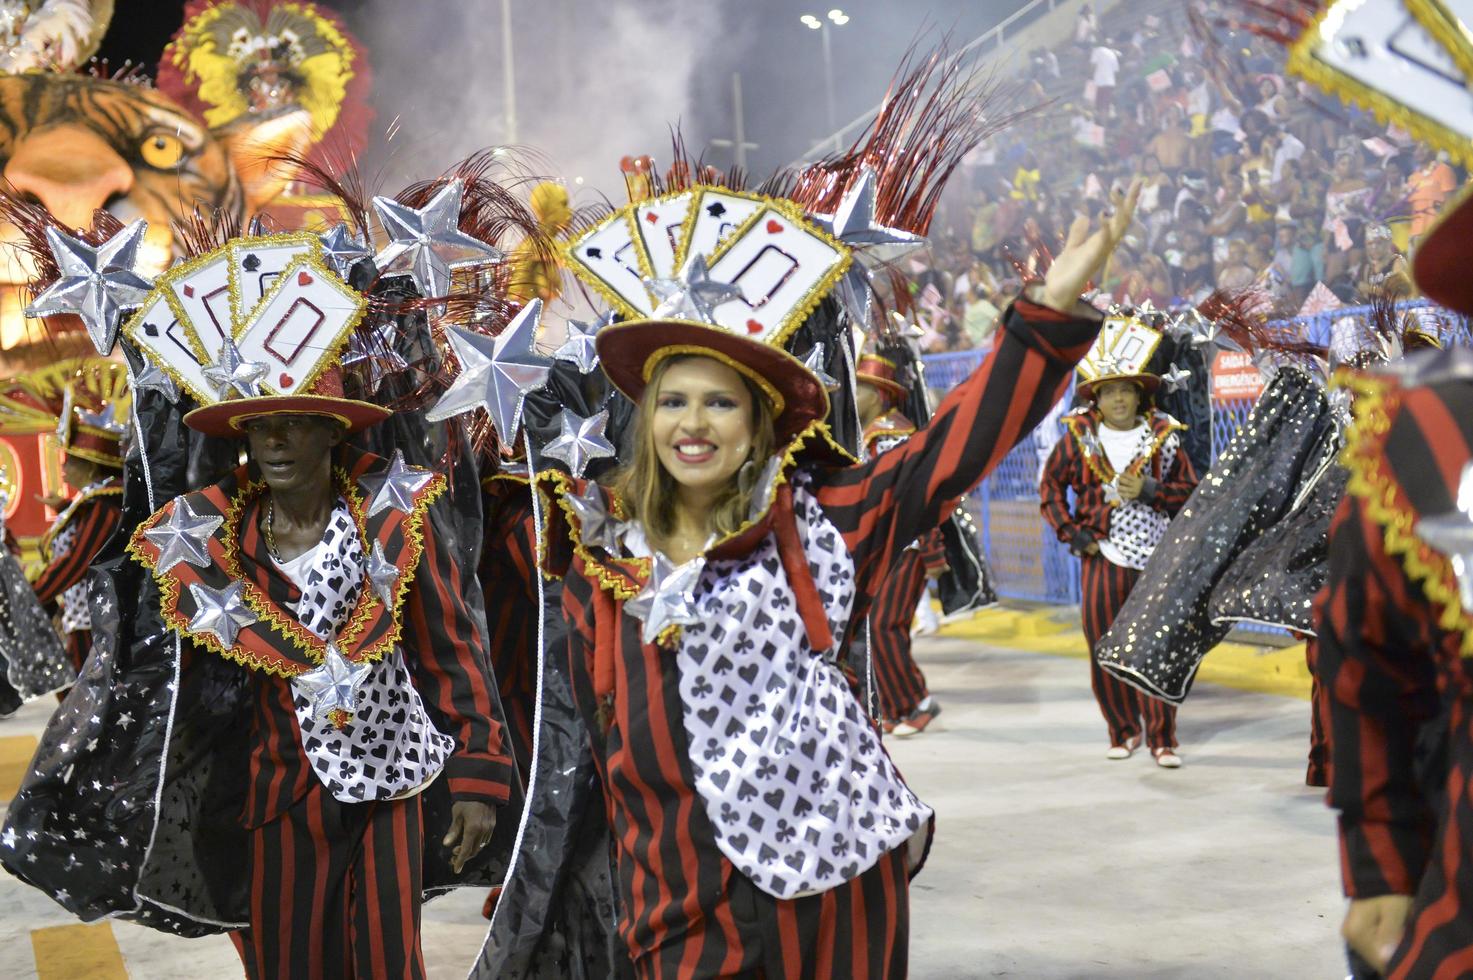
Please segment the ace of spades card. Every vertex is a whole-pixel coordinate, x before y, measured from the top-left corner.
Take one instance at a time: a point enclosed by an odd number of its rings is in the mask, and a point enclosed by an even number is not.
[[[145,352],[153,363],[157,364],[177,383],[182,384],[197,402],[207,404],[215,400],[214,390],[205,377],[203,364],[188,331],[175,314],[165,290],[154,290],[145,303],[123,327],[123,332],[134,344]]]
[[[231,285],[232,314],[237,333],[244,327],[257,305],[297,257],[307,254],[317,255],[320,251],[320,240],[313,234],[292,234],[254,237],[233,241],[229,247],[229,273]]]
[[[641,244],[633,230],[630,212],[627,208],[613,215],[570,244],[566,252],[569,262],[585,271],[585,279],[607,300],[615,305],[624,316],[641,317],[650,315],[655,306],[643,282],[649,266]]]
[[[718,188],[704,187],[698,189],[680,237],[680,246],[675,268],[682,268],[689,257],[695,254],[712,256],[722,244],[765,204],[762,198]]]
[[[267,365],[261,386],[284,396],[304,393],[334,360],[362,315],[368,301],[322,265],[312,253],[298,255],[277,277],[274,287],[259,301],[236,340],[242,360]]]

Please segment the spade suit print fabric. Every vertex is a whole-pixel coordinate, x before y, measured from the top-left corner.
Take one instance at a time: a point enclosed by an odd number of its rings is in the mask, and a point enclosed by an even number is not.
[[[302,744],[317,776],[335,799],[346,802],[389,799],[429,784],[455,748],[454,739],[434,728],[398,646],[392,652],[373,664],[361,686],[358,707],[350,721],[340,730],[329,719],[316,717],[312,703],[293,682],[293,702]],[[328,638],[343,626],[354,608],[365,579],[365,553],[346,503],[340,501],[299,585],[302,595],[293,612],[302,625],[319,637]]]
[[[749,555],[739,560],[709,563],[694,592],[700,621],[683,629],[677,655],[686,729],[696,784],[724,855],[747,877],[769,894],[785,900],[829,889],[861,874],[919,830],[933,815],[903,782],[830,652],[811,649],[772,534]],[[835,636],[843,636],[854,601],[854,565],[836,528],[826,519],[813,496],[795,484],[794,506],[800,537]]]

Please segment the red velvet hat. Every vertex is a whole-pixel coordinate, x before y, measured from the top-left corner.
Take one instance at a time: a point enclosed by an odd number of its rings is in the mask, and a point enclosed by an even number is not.
[[[884,391],[897,401],[905,397],[906,390],[897,379],[898,368],[895,363],[879,355],[870,353],[861,355],[856,365],[856,377],[858,381],[871,384]]]
[[[248,420],[264,416],[294,414],[322,416],[339,421],[349,434],[383,421],[392,414],[387,408],[345,397],[341,369],[335,366],[325,371],[305,392],[293,395],[276,395],[230,399],[194,409],[183,417],[187,426],[206,435],[222,437],[241,437],[244,433],[244,425]]]
[[[637,403],[659,365],[672,357],[709,357],[731,367],[753,383],[766,397],[773,411],[775,433],[781,446],[816,421],[826,418],[829,408],[828,394],[819,379],[796,358],[777,347],[742,337],[718,326],[678,320],[643,320],[609,326],[599,333],[596,344],[605,373],[620,391]]]
[[[65,454],[116,469],[121,469],[123,465],[121,441],[124,428],[122,423],[114,419],[112,410],[106,409],[96,412],[87,411],[81,405],[71,408],[71,413],[64,431],[63,450]]]

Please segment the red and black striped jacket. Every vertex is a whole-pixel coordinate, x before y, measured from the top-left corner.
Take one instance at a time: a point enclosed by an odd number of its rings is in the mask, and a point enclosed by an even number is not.
[[[1113,507],[1104,489],[1118,476],[1094,437],[1101,422],[1098,410],[1070,412],[1062,421],[1066,431],[1057,441],[1045,465],[1040,481],[1040,504],[1042,513],[1059,538],[1078,555],[1093,541],[1108,538]],[[1139,502],[1171,517],[1186,503],[1199,479],[1186,452],[1176,450],[1169,469],[1164,472],[1161,449],[1168,438],[1185,427],[1166,414],[1151,409],[1149,421],[1154,437],[1151,453],[1136,460],[1129,469],[1148,475]],[[1071,512],[1067,493],[1072,489],[1075,503]]]
[[[67,590],[81,581],[93,560],[121,522],[121,488],[115,479],[92,492],[71,511],[66,521],[49,529],[43,544],[43,553],[49,552],[49,543],[68,526],[76,528],[75,536],[66,554],[55,558],[46,553],[48,564],[33,584],[38,600],[44,605],[54,602]]]
[[[1417,520],[1455,510],[1462,467],[1473,457],[1473,383],[1451,382],[1402,390],[1386,379],[1363,377],[1350,381],[1358,396],[1344,460],[1351,473],[1348,492],[1330,527],[1329,574],[1313,610],[1319,637],[1316,673],[1328,701],[1333,759],[1329,803],[1338,809],[1344,888],[1354,899],[1389,894],[1417,895],[1406,933],[1387,976],[1461,976],[1473,971],[1473,806],[1466,789],[1473,771],[1473,619],[1459,601],[1456,577],[1448,559],[1415,535]]]
[[[507,732],[521,773],[529,773],[536,690],[537,625],[536,534],[531,495],[526,479],[498,475],[483,483],[484,536],[477,576],[483,591],[488,626],[491,663],[507,722]]]
[[[388,521],[386,558],[404,570],[413,551],[420,552],[407,590],[398,596],[396,609],[382,613],[399,625],[398,639],[380,625],[366,631],[384,644],[398,643],[425,704],[438,714],[437,725],[458,743],[441,776],[454,798],[498,805],[509,798],[513,766],[503,742],[504,723],[490,695],[485,626],[464,604],[460,571],[451,550],[439,542],[430,501],[439,491],[442,478],[437,477],[416,494],[415,513],[423,519],[398,521],[392,510],[375,521]],[[286,811],[317,780],[301,742],[288,676],[316,666],[283,628],[243,627],[234,648],[211,651],[209,637],[197,636],[193,656],[225,656],[245,669],[255,693],[244,826],[259,827]],[[288,607],[300,600],[300,589],[280,572],[270,557],[262,522],[267,498],[254,466],[241,468],[211,488],[177,498],[136,530],[129,550],[150,570],[157,560],[158,548],[147,540],[144,533],[187,498],[197,513],[228,515],[209,542],[211,559],[219,564],[222,553],[238,564],[240,577],[259,588],[272,617],[283,625],[297,623]],[[362,507],[359,481],[388,469],[388,460],[345,447],[342,467],[334,472],[341,493],[352,494],[355,517]],[[188,617],[166,600],[163,611],[166,624],[188,637]],[[196,570],[183,561],[166,574],[161,586],[179,595],[181,584],[170,584],[169,578],[195,577]],[[235,548],[227,553],[216,550],[233,536]],[[339,635],[347,655],[353,655],[346,633]],[[366,584],[359,608],[370,602]],[[245,646],[247,633],[256,647]]]
[[[897,409],[891,409],[866,426],[863,435],[865,458],[871,458],[901,444],[917,430],[915,424]],[[939,526],[922,535],[915,543],[927,573],[937,575],[945,573],[947,566],[944,541]]]
[[[699,933],[700,942],[684,946],[685,962],[665,964],[681,974],[707,975],[731,970],[742,929],[736,912],[724,902],[728,881],[738,873],[718,848],[691,770],[674,657],[657,646],[641,643],[641,622],[623,609],[641,584],[627,561],[604,561],[581,549],[569,554],[566,538],[551,547],[572,569],[564,581],[564,608],[570,624],[569,644],[575,697],[590,731],[616,850],[621,912],[620,932],[635,960],[658,954],[661,948]],[[1020,300],[1006,315],[1006,331],[990,359],[943,400],[931,422],[902,445],[861,465],[811,469],[813,491],[854,558],[857,594],[848,629],[862,623],[873,596],[904,549],[948,515],[952,506],[1030,432],[1063,394],[1073,365],[1087,351],[1099,329],[1098,319],[1075,319]],[[740,556],[771,532],[781,542],[796,539],[790,493],[779,492],[775,505],[750,528],[707,552],[712,561]],[[805,589],[824,586],[788,575],[802,609]],[[558,521],[557,535],[579,533]],[[817,627],[804,617],[811,637]]]

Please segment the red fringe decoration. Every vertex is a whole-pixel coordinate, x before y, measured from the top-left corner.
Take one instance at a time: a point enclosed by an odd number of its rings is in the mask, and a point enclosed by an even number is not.
[[[964,68],[959,57],[951,56],[945,39],[924,56],[912,48],[903,60],[875,118],[848,149],[804,169],[779,173],[764,183],[760,192],[790,198],[814,213],[833,212],[853,179],[867,166],[876,172],[876,220],[918,234],[926,234],[947,180],[966,154],[990,137],[1042,109],[1043,104],[1023,109],[1013,108],[1024,89],[1020,83],[1002,83],[979,67]]]
[[[1262,291],[1250,288],[1234,292],[1215,290],[1195,309],[1204,317],[1214,322],[1220,330],[1245,350],[1259,352],[1273,351],[1299,357],[1324,357],[1324,348],[1304,341],[1286,329],[1273,324],[1276,315],[1271,302]]]

